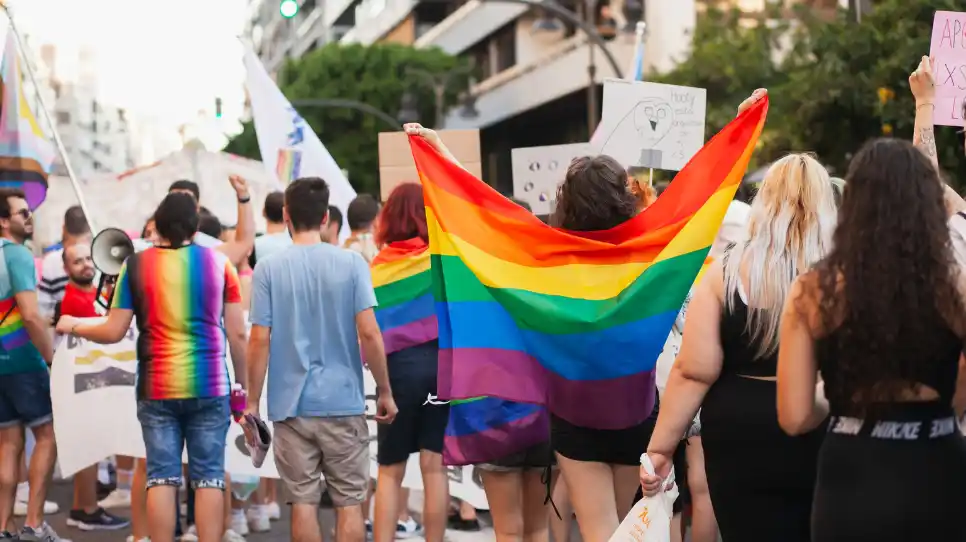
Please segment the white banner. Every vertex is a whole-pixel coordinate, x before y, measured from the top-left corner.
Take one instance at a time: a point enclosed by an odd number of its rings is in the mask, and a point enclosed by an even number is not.
[[[246,69],[246,86],[251,102],[252,114],[263,164],[270,172],[274,172],[282,186],[300,177],[315,176],[322,178],[328,183],[330,191],[330,203],[340,209],[345,217],[349,204],[357,195],[343,172],[314,131],[285,97],[271,78],[250,46],[245,45],[244,62]],[[340,233],[340,242],[349,235],[348,224],[344,224]]]
[[[51,377],[51,391],[53,407],[55,436],[60,454],[58,459],[62,475],[69,476],[112,455],[122,455],[145,458],[145,449],[136,410],[135,378],[137,366],[136,355],[136,331],[133,327],[119,344],[101,345],[74,337],[67,337],[56,350]],[[230,474],[278,478],[272,449],[268,451],[267,459],[259,470],[253,467],[245,445],[243,433],[239,424],[232,422],[228,433],[226,451],[226,469]],[[472,467],[450,467],[450,494],[482,510],[488,507],[479,476]],[[369,371],[365,369],[366,412],[370,435],[370,472],[374,480],[378,473],[375,410],[375,383]],[[415,490],[423,489],[417,453],[408,462],[403,486]],[[261,413],[267,412],[267,393],[262,392]],[[230,376],[233,370],[230,358],[227,362]],[[102,319],[82,319],[89,322],[96,322]],[[267,424],[271,432],[272,424]]]

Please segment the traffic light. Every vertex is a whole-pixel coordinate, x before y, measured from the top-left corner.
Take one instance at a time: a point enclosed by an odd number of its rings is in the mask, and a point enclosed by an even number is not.
[[[297,14],[299,10],[299,6],[297,0],[282,0],[280,4],[279,10],[282,17],[289,19],[293,17]]]
[[[220,97],[216,97],[215,100],[215,117],[218,118],[222,118],[222,100]]]

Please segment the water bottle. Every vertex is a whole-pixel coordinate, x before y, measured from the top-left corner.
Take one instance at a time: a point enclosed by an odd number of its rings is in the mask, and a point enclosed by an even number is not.
[[[230,409],[236,422],[239,422],[247,406],[247,394],[239,382],[232,385],[230,397]]]

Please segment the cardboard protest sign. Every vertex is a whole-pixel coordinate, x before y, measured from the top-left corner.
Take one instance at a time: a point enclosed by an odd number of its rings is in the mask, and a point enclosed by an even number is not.
[[[399,184],[406,182],[419,182],[409,143],[407,133],[401,132],[380,132],[378,139],[378,147],[381,201],[385,201],[393,189]],[[437,132],[446,146],[463,167],[478,178],[482,178],[480,142],[478,130],[442,130]]]

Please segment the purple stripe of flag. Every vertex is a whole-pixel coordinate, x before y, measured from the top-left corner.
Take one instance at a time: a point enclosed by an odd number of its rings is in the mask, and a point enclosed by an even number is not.
[[[383,338],[386,354],[397,352],[404,349],[431,341],[438,338],[438,330],[437,317],[434,315],[403,325],[388,329],[383,331]]]
[[[549,417],[545,409],[540,409],[531,415],[511,422],[503,426],[472,434],[458,437],[446,436],[444,440],[443,461],[444,465],[466,465],[490,461],[507,456],[548,440]]]
[[[650,414],[654,406],[655,372],[649,371],[612,379],[589,381],[570,381],[546,369],[534,358],[521,351],[475,348],[439,349],[438,394],[441,400],[465,399],[484,395],[517,402],[552,405],[552,413],[575,425],[603,429],[623,429],[642,423]],[[622,404],[614,404],[614,397],[622,398]]]

